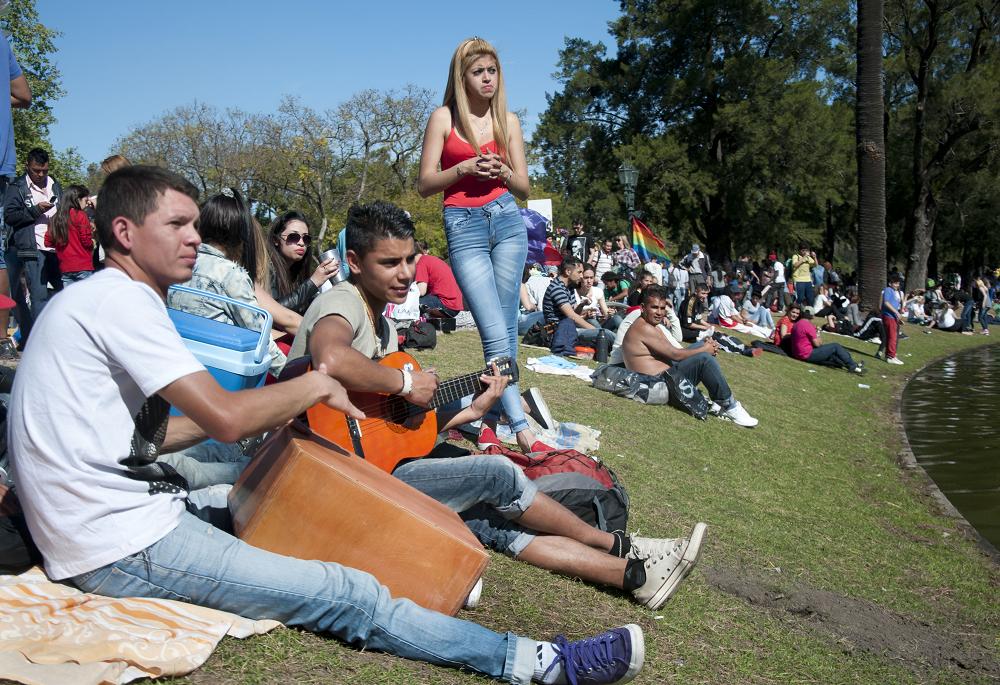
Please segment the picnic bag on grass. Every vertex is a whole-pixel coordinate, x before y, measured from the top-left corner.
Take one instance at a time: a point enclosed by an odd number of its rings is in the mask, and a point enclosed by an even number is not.
[[[709,408],[709,402],[693,383],[678,372],[674,366],[658,376],[666,382],[669,390],[669,404],[685,411],[700,420],[707,420]]]
[[[491,454],[502,454],[519,466],[541,491],[564,506],[590,525],[606,532],[626,530],[629,510],[629,496],[614,472],[598,459],[572,449],[556,450],[528,455],[500,446],[493,446],[486,453]]]
[[[552,340],[556,328],[556,324],[552,323],[545,324],[541,323],[536,323],[522,336],[522,343],[526,345],[531,345],[540,347],[551,348]]]
[[[433,326],[425,321],[418,321],[413,322],[410,326],[406,328],[399,346],[402,349],[415,349],[419,350],[430,349],[434,349],[436,346],[437,331]]]

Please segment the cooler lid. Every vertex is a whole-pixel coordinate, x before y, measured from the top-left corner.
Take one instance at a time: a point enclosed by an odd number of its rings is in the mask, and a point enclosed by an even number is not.
[[[257,347],[261,333],[229,324],[209,319],[174,309],[168,308],[167,312],[182,338],[199,342],[218,347],[240,352],[253,351]]]

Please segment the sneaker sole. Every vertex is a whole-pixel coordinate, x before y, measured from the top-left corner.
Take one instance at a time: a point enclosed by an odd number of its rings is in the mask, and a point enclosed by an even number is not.
[[[644,634],[640,626],[633,624],[629,624],[622,627],[628,631],[632,647],[630,660],[628,670],[624,676],[615,682],[618,683],[624,683],[632,681],[641,670],[644,664],[645,652]]]
[[[657,592],[648,600],[643,605],[656,611],[664,605],[676,591],[682,581],[688,576],[700,557],[702,544],[707,530],[707,525],[703,523],[697,523],[679,562]]]
[[[536,392],[537,388],[530,388],[522,395],[529,407],[529,413],[541,426],[547,430],[556,430],[555,421],[544,399],[540,393]]]
[[[481,577],[473,587],[468,597],[463,605],[463,609],[470,610],[476,608],[480,602],[483,588],[483,581]]]

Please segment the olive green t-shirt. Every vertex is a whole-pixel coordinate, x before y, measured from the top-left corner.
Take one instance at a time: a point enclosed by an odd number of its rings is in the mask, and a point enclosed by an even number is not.
[[[354,285],[347,281],[335,285],[329,290],[317,296],[303,315],[303,319],[288,355],[289,362],[309,353],[309,338],[314,327],[318,321],[327,316],[336,315],[344,319],[353,330],[352,348],[372,359],[378,359],[385,355],[398,350],[397,338],[395,329],[380,311],[375,320],[379,325],[377,340],[366,311],[366,307]]]

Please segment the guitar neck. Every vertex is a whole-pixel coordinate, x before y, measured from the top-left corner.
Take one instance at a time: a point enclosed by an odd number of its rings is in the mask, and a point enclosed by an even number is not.
[[[430,403],[430,408],[434,409],[460,399],[466,396],[480,392],[484,384],[478,379],[483,372],[476,372],[441,382]]]

